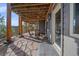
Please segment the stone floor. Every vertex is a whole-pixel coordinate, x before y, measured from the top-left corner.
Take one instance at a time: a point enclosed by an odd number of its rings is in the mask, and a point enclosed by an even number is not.
[[[51,45],[46,42],[42,42],[42,41],[35,38],[36,37],[31,37],[27,34],[25,34],[24,37],[18,38],[20,37],[15,37],[13,38],[14,42],[8,45],[0,46],[0,55],[3,56],[58,56],[58,55],[54,48],[52,47],[51,46]]]

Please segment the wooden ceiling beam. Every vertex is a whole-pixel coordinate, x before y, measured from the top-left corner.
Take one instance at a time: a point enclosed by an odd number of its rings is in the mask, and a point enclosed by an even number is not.
[[[46,3],[44,3],[40,4],[42,3],[34,4],[33,4],[28,3],[30,4],[26,3],[21,4],[23,3],[19,4],[21,3],[17,4],[13,3],[12,5],[11,3],[12,8],[24,7],[30,7],[39,6],[37,7],[42,6],[48,6],[50,4]]]
[[[18,13],[21,15],[25,17],[41,17],[39,18],[44,17],[46,16],[46,12],[41,12],[43,13]]]
[[[26,18],[35,19],[41,19],[46,17],[44,16],[27,16],[22,14],[22,17],[28,19]]]
[[[32,20],[30,19],[35,20],[44,20],[46,18],[44,17],[39,17],[41,18],[37,17],[26,17],[26,20]]]
[[[33,22],[29,21],[23,21],[25,22],[34,24],[32,23],[40,22],[38,21],[31,21]]]
[[[40,10],[44,9],[44,10],[49,8],[46,6],[42,6],[40,7],[34,7],[28,8],[26,7],[22,8],[24,7],[14,8],[10,8],[13,10]]]
[[[42,14],[46,14],[48,12],[15,12],[18,14],[23,14],[28,15],[26,14],[31,15],[37,14],[35,15]]]
[[[40,20],[33,19],[29,19],[25,20],[22,21],[26,22],[37,22],[41,20],[39,19]],[[43,18],[42,20],[44,20]]]
[[[36,15],[32,16],[28,15],[29,16],[24,15],[27,17],[31,17],[33,18],[37,17],[35,18],[45,17],[45,15]]]
[[[41,19],[45,19],[45,17],[38,18],[36,17],[37,18],[33,17],[35,18],[31,17],[26,17],[26,19],[37,19],[37,20]]]
[[[46,14],[47,13],[43,13],[37,14],[38,13],[33,14],[29,13],[25,14],[27,13],[22,13],[22,15],[27,16],[45,16]]]
[[[44,18],[35,18],[25,17],[27,18],[22,20],[25,21],[32,21],[30,22],[34,21],[45,20],[45,16]]]
[[[18,10],[14,12],[20,13],[18,12],[23,13],[38,13],[47,12],[47,10],[31,10],[21,11]]]
[[[43,19],[38,19],[40,20],[34,19],[29,19],[25,20],[22,20],[28,22],[29,21],[30,22],[34,22],[42,20],[45,20]]]
[[[32,6],[41,5],[50,4],[48,3],[18,3],[20,4],[15,3],[11,3],[12,6],[16,5],[14,6],[18,5],[16,6]]]

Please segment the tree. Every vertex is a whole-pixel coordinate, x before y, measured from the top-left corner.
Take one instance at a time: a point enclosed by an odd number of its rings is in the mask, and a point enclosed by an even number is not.
[[[5,35],[6,30],[5,27],[5,21],[4,16],[1,16],[0,14],[0,33],[3,38]]]

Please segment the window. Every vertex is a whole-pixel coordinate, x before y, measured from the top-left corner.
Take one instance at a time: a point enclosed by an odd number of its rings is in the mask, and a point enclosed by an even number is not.
[[[75,4],[70,4],[70,35],[75,37],[78,38],[79,38],[79,4],[77,3]]]
[[[75,34],[79,34],[79,4],[74,4],[74,12],[73,10],[74,14],[73,24],[74,23],[73,25],[74,27],[74,32]]]

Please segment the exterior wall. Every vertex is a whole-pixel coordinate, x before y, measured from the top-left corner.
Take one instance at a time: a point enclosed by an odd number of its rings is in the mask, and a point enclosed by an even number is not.
[[[49,19],[48,18],[47,27],[47,35],[49,43],[52,43],[51,35],[52,31],[51,33],[52,30],[51,27],[52,29],[51,25],[52,27],[51,22],[53,20]]]
[[[64,30],[61,31],[64,31],[64,43],[63,43],[63,38],[61,39],[61,44],[63,47],[61,47],[60,52],[59,52],[57,47],[54,48],[57,50],[58,53],[59,53],[60,55],[63,53],[64,56],[78,56],[79,55],[79,39],[76,38],[70,35],[70,12],[71,10],[70,10],[70,4],[65,3],[65,4],[61,4],[61,10],[63,11],[61,12],[61,17],[62,19],[61,19],[62,21],[61,22],[62,22],[62,29],[64,27]],[[52,43],[54,43],[55,42],[55,14],[54,14],[54,10],[52,11],[52,14],[51,14],[51,21],[52,23],[51,23],[50,27],[51,26],[51,30],[50,33],[47,33],[48,35],[51,34],[51,38],[52,40],[51,41],[52,41]],[[63,23],[63,21],[65,22]],[[54,44],[52,44],[54,46]],[[65,50],[63,51],[63,49]],[[50,37],[50,36],[47,36]],[[64,6],[62,7],[62,6]],[[63,13],[65,13],[63,14]],[[62,32],[63,33],[63,32]],[[63,36],[63,35],[62,35]],[[64,48],[63,48],[64,47]]]
[[[64,4],[64,16],[63,14],[64,18],[64,55],[67,56],[75,56],[79,55],[79,39],[77,39],[72,36],[70,36],[70,4]]]
[[[62,28],[64,27],[64,43],[62,43],[64,45],[64,48],[63,49],[64,49],[64,52],[62,51],[62,48],[61,48],[62,53],[64,53],[64,56],[78,56],[79,55],[79,39],[78,39],[70,35],[70,11],[72,11],[70,10],[70,4],[67,4],[67,3],[65,4],[64,5],[63,4],[61,4],[61,7],[63,5],[63,7],[62,7],[62,13],[65,13],[60,16],[63,18],[62,20],[64,20],[64,23],[62,23],[62,26],[64,26]],[[54,43],[55,40],[55,19],[54,19],[54,12],[52,11],[52,14],[51,14],[51,21],[48,21],[48,23],[50,23],[50,28],[49,27],[47,27],[47,35],[49,40],[50,40],[51,42]],[[40,30],[43,32],[44,31],[45,32],[45,23],[43,23],[43,24],[40,22],[40,25],[39,25]],[[41,30],[41,27],[43,30]],[[54,44],[51,44],[54,45]],[[54,48],[57,49],[57,48]],[[61,52],[60,52],[61,55]],[[52,36],[50,37],[50,36]],[[51,22],[51,23],[50,22]],[[43,26],[44,25],[44,26]],[[42,26],[42,27],[41,26]],[[61,41],[62,41],[62,40]],[[57,51],[58,52],[58,51]]]

